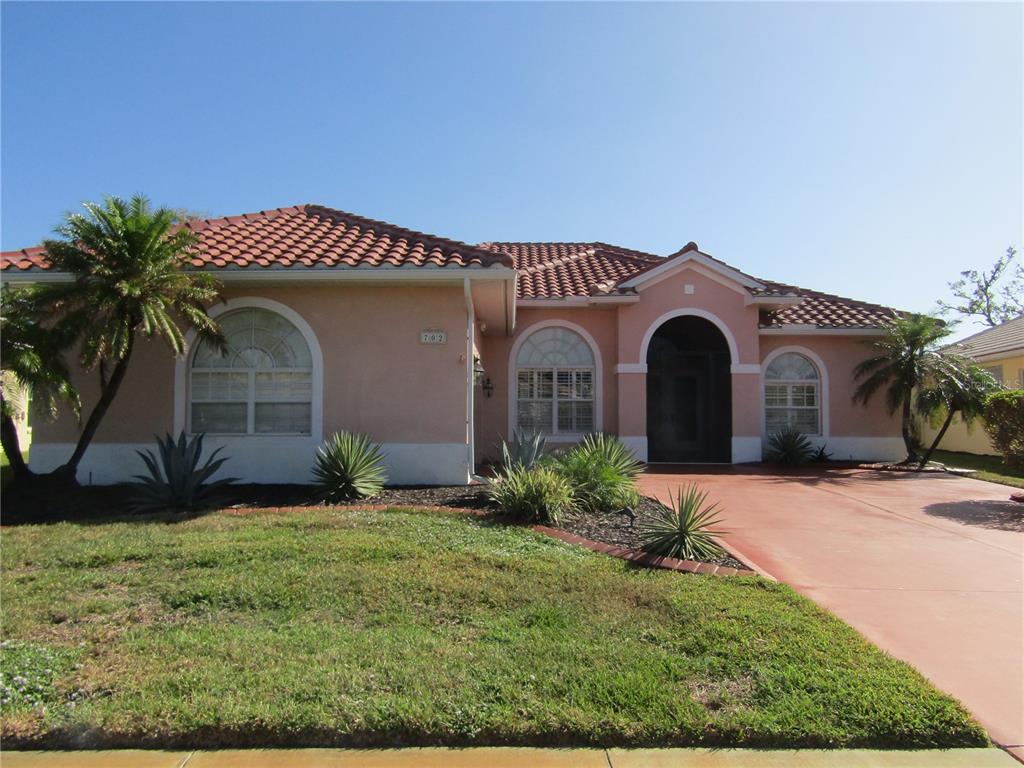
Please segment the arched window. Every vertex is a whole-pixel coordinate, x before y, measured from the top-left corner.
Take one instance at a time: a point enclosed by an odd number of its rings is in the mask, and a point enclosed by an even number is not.
[[[301,332],[291,322],[280,315],[265,309],[249,308],[230,312],[217,319],[228,345],[224,353],[203,340],[197,344],[192,360],[190,387],[190,431],[226,434],[310,434],[312,414],[312,356],[308,345]]]
[[[516,425],[521,430],[542,432],[548,434],[581,434],[595,431],[595,365],[593,352],[584,338],[572,330],[561,327],[547,327],[534,332],[523,342],[516,357],[517,410]]]
[[[767,366],[764,376],[765,380],[764,397],[766,430],[769,434],[789,428],[810,435],[821,434],[820,402],[820,375],[816,367],[807,357],[795,352],[788,352],[778,356]]]

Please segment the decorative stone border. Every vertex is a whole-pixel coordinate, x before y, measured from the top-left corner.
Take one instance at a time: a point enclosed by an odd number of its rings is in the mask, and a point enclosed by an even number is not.
[[[612,545],[588,539],[562,530],[541,525],[530,525],[529,529],[570,544],[578,545],[590,550],[646,567],[689,573],[723,576],[744,575],[756,575],[755,571],[747,568],[737,569],[732,567],[666,557],[661,557],[639,550]],[[424,505],[377,504],[336,505],[333,508],[372,511],[385,511],[389,509],[404,509],[421,512],[442,512],[466,514],[485,518],[491,514],[482,510],[457,507]],[[325,508],[314,506],[287,507],[243,507],[223,510],[226,514],[243,515],[259,512],[284,513],[307,511]]]

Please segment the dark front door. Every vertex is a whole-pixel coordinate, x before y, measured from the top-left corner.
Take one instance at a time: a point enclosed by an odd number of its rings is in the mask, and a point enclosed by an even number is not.
[[[727,343],[719,330],[710,322],[701,318],[686,316],[667,321],[655,334],[649,345],[647,363],[647,431],[649,460],[653,462],[728,462],[731,458],[731,398],[730,357]]]

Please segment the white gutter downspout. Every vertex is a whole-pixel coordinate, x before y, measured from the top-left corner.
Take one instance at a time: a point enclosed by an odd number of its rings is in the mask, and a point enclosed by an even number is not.
[[[467,313],[466,342],[466,380],[467,384],[466,397],[466,411],[467,461],[467,483],[472,480],[475,468],[474,415],[474,365],[473,352],[474,330],[474,307],[469,277],[464,279],[464,290]]]

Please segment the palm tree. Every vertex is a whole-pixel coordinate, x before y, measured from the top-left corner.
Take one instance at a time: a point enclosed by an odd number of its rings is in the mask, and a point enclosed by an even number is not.
[[[0,443],[11,465],[15,483],[20,484],[33,476],[23,459],[15,418],[22,406],[14,394],[31,393],[33,409],[52,418],[56,416],[59,402],[68,402],[76,418],[80,411],[79,395],[70,382],[69,372],[61,354],[70,340],[60,337],[58,333],[41,325],[37,320],[37,290],[30,288],[4,290],[2,297],[2,310],[0,314],[0,361],[3,371],[3,379],[0,383]]]
[[[968,360],[949,356],[951,365],[936,378],[928,382],[917,393],[915,405],[921,415],[928,418],[945,410],[945,416],[942,426],[920,461],[918,469],[923,469],[942,440],[955,415],[959,413],[965,424],[970,424],[974,419],[983,415],[988,396],[999,388],[998,382],[985,370]]]
[[[887,326],[885,337],[867,342],[876,353],[858,364],[854,370],[854,379],[860,382],[853,396],[854,403],[867,404],[880,389],[886,389],[886,404],[891,415],[901,411],[901,430],[907,453],[904,463],[916,461],[917,455],[912,432],[912,399],[914,390],[930,379],[939,379],[952,364],[949,356],[938,350],[938,343],[952,332],[940,320],[920,314],[908,314],[895,317]]]
[[[103,204],[85,203],[86,214],[69,214],[56,230],[61,239],[43,242],[54,271],[70,273],[75,279],[69,284],[49,284],[42,289],[41,298],[49,304],[47,320],[62,337],[73,339],[80,348],[79,361],[84,370],[99,370],[100,395],[84,423],[77,445],[67,463],[56,472],[72,482],[79,464],[126,375],[137,335],[163,338],[175,355],[183,355],[187,346],[179,321],[218,344],[223,343],[218,328],[204,307],[218,296],[216,280],[210,275],[186,270],[196,237],[189,229],[177,225],[175,211],[165,208],[152,210],[147,199],[139,194],[128,200],[108,196]]]

